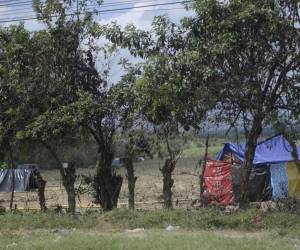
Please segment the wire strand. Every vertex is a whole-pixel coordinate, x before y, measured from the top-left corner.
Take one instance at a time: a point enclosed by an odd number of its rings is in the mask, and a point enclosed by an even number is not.
[[[133,0],[131,1],[126,1],[110,3],[99,5],[101,6],[94,4],[89,4],[85,7],[91,8],[96,7],[94,8],[111,7],[116,6],[133,4],[138,3],[143,3],[154,2],[158,0],[145,0],[143,1]],[[10,16],[16,14],[22,14],[20,15],[27,14],[34,14],[34,11],[31,6],[26,8],[15,8],[12,10],[5,10],[5,14],[1,14],[1,16]],[[0,7],[0,11],[1,13],[1,9]]]
[[[1,4],[4,3],[0,1],[0,7],[20,6],[32,6],[33,2],[31,1],[18,1],[14,3],[11,3]],[[145,2],[149,2],[147,0],[145,1],[132,0],[128,0],[126,1],[120,1],[109,3],[104,3],[100,5],[103,6],[113,6],[125,4]],[[91,5],[98,5],[95,3]],[[156,0],[150,0],[153,1],[158,1]],[[92,4],[88,4],[86,5],[90,5]]]
[[[190,0],[186,1],[182,1],[172,2],[167,3],[153,4],[137,6],[120,8],[110,9],[104,10],[100,10],[88,11],[85,13],[70,13],[65,15],[68,16],[72,16],[76,14],[82,15],[87,13],[90,14],[98,14],[109,13],[113,13],[116,11],[131,10],[144,8],[151,7],[167,6],[169,5],[184,4],[194,2],[194,0]],[[18,21],[22,21],[35,20],[39,19],[38,17],[30,16],[26,16],[21,18],[16,18],[0,19],[0,23],[14,22]],[[57,17],[57,15],[53,15],[50,17]],[[158,11],[157,8],[156,11]]]

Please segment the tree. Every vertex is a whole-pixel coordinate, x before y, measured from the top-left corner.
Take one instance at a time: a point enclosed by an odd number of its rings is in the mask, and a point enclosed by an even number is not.
[[[122,182],[122,176],[117,176],[112,167],[112,161],[114,157],[114,136],[120,123],[119,109],[116,97],[113,93],[111,85],[107,81],[108,70],[106,67],[103,74],[96,69],[96,60],[94,56],[98,51],[88,48],[85,55],[82,51],[78,52],[77,70],[78,78],[75,84],[62,77],[57,79],[66,83],[61,85],[54,85],[56,90],[63,96],[58,96],[60,104],[56,106],[46,106],[49,107],[35,119],[27,128],[26,134],[32,138],[39,139],[50,151],[60,167],[64,185],[69,197],[71,197],[70,204],[75,204],[75,196],[74,183],[75,169],[69,172],[68,169],[64,169],[57,153],[51,146],[51,142],[60,138],[67,138],[71,134],[80,134],[84,136],[88,134],[94,139],[97,145],[96,167],[97,171],[92,182],[95,190],[95,194],[96,202],[101,204],[103,210],[110,210],[117,206],[118,198]],[[64,96],[64,91],[68,91],[69,83],[72,88],[68,96]],[[106,48],[101,48],[101,51],[109,54],[114,51],[107,52]],[[56,81],[55,74],[53,79],[48,79],[48,81]],[[49,70],[53,69],[49,64]],[[64,66],[60,67],[68,67],[68,63]],[[61,74],[61,68],[57,74]],[[70,207],[74,208],[74,205]]]
[[[147,134],[150,131],[145,121],[141,118],[138,106],[138,100],[135,82],[141,71],[137,65],[134,66],[125,60],[122,64],[127,72],[115,86],[113,86],[113,91],[117,101],[117,106],[119,107],[121,120],[120,126],[121,132],[119,138],[116,137],[124,161],[124,166],[127,172],[126,176],[128,183],[128,205],[129,209],[135,209],[135,184],[137,180],[137,177],[134,172],[134,162],[137,157],[142,154],[143,155],[151,156],[152,141]]]
[[[14,152],[19,143],[15,135],[27,125],[35,114],[35,110],[30,107],[34,97],[25,94],[28,89],[32,89],[33,85],[31,81],[31,75],[34,69],[34,65],[32,63],[34,57],[32,54],[32,43],[31,34],[25,29],[23,25],[13,25],[8,28],[0,28],[0,110],[0,146],[4,156],[6,156],[9,160],[9,165],[11,169],[15,168]],[[12,187],[12,192],[10,206],[12,209],[14,194],[14,172],[13,170]]]
[[[41,142],[49,151],[58,164],[62,178],[63,183],[68,195],[69,212],[74,213],[76,208],[75,191],[74,185],[75,181],[75,169],[74,164],[69,164],[69,168],[64,168],[62,162],[55,149],[51,144],[59,138],[65,138],[72,133],[75,129],[67,116],[57,117],[56,115],[61,113],[62,108],[78,100],[80,91],[96,91],[102,81],[99,76],[95,68],[92,53],[89,28],[92,23],[92,17],[91,13],[87,12],[87,1],[43,1],[35,0],[33,4],[34,9],[39,20],[45,24],[47,29],[34,34],[33,38],[35,49],[33,53],[36,64],[31,79],[33,82],[33,93],[30,93],[31,89],[28,90],[28,94],[36,98],[32,105],[37,112],[32,121],[23,130],[18,132],[18,137],[24,139],[32,139]],[[89,41],[87,49],[83,49],[82,42],[87,40]],[[100,5],[100,0],[95,2]],[[74,14],[74,7],[77,9]]]
[[[206,112],[214,106],[216,98],[207,91],[209,89],[206,84],[205,73],[202,67],[198,67],[201,62],[193,62],[194,59],[198,59],[194,51],[185,50],[185,30],[183,26],[174,24],[166,17],[156,17],[153,22],[152,27],[152,33],[138,30],[132,25],[127,26],[124,31],[116,24],[99,27],[99,34],[105,34],[108,39],[117,45],[128,49],[133,56],[142,57],[144,60],[139,66],[141,73],[136,77],[135,82],[137,94],[138,110],[142,117],[154,127],[159,140],[166,145],[168,156],[162,169],[163,179],[163,187],[164,205],[167,209],[172,207],[172,190],[173,183],[172,174],[179,156],[180,149],[171,147],[170,138],[175,135],[184,130],[189,130],[190,126],[199,129],[200,123],[206,116]]]
[[[190,49],[198,49],[199,57],[206,58],[202,66],[207,69],[208,76],[213,78],[219,92],[219,109],[227,120],[235,126],[241,123],[245,130],[246,143],[245,160],[243,165],[241,193],[242,192],[241,204],[246,205],[248,201],[249,178],[257,142],[263,127],[269,124],[283,111],[295,113],[299,104],[299,80],[300,54],[299,46],[300,30],[298,25],[299,19],[298,15],[299,7],[298,1],[288,3],[284,1],[233,1],[222,2],[213,0],[211,1],[199,1],[192,6],[196,12],[195,17],[187,19],[184,24],[188,31],[186,35]]]
[[[95,43],[94,31],[93,12],[88,10],[87,1],[47,1],[43,2],[36,0],[33,5],[39,19],[47,25],[46,33],[49,37],[48,47],[45,47],[45,51],[51,52],[47,61],[47,65],[39,70],[40,75],[46,75],[47,82],[42,83],[51,87],[46,90],[49,94],[45,108],[27,129],[26,134],[36,138],[40,138],[55,158],[60,162],[56,152],[46,142],[55,138],[65,137],[74,131],[79,134],[84,134],[88,133],[94,138],[98,148],[96,168],[97,172],[93,181],[96,193],[96,201],[100,203],[104,210],[109,210],[116,206],[122,182],[122,178],[116,175],[111,166],[114,155],[113,138],[119,123],[118,110],[115,99],[111,92],[111,85],[107,83],[108,69],[104,72],[99,72],[96,66],[97,55],[99,51]],[[59,164],[67,192],[71,191],[68,196],[73,197],[71,203],[75,204],[74,187],[74,179],[75,171],[67,172],[62,168],[62,164]],[[94,1],[98,6],[101,1]],[[99,60],[106,59],[105,50],[104,57]],[[73,205],[72,211],[76,209]]]

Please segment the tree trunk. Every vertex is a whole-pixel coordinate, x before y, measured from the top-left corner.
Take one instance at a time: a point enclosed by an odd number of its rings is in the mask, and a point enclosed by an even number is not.
[[[112,169],[112,165],[113,153],[109,150],[105,151],[103,146],[98,150],[97,163],[97,172],[94,179],[94,186],[96,193],[96,203],[99,203],[103,209],[103,210],[108,211],[113,209],[117,207],[119,195],[123,181],[122,177],[115,174]]]
[[[35,181],[37,185],[38,189],[39,202],[42,213],[43,212],[47,211],[45,195],[45,190],[46,182],[42,177],[38,171],[35,171],[34,175]]]
[[[208,153],[208,149],[209,135],[207,135],[206,139],[205,148],[205,152],[203,160],[203,163],[201,171],[199,178],[200,184],[200,198],[202,201],[204,189],[204,175],[207,159]]]
[[[76,207],[76,198],[75,187],[76,175],[76,171],[75,167],[73,163],[69,163],[67,168],[65,169],[64,170],[64,180],[63,182],[67,193],[68,199],[68,212],[71,213],[75,213]]]
[[[297,169],[299,174],[300,174],[300,165],[298,151],[297,149],[296,138],[294,138],[287,133],[284,133],[284,136],[285,138],[289,143],[292,148],[291,155],[295,164],[296,164]]]
[[[241,196],[240,203],[241,207],[247,207],[249,203],[249,180],[251,172],[253,166],[253,162],[255,154],[257,142],[262,130],[262,118],[258,117],[254,117],[252,127],[247,137],[245,153],[245,158],[241,174]]]
[[[63,185],[67,193],[68,199],[68,212],[73,213],[75,213],[76,207],[76,199],[75,186],[74,188],[76,177],[76,171],[75,167],[73,163],[70,163],[68,167],[64,169],[63,165],[54,149],[53,150],[51,146],[44,142],[42,142],[43,144],[49,151],[58,165],[59,167]]]
[[[12,174],[12,178],[11,191],[10,206],[9,206],[12,211],[13,205],[14,196],[15,186],[15,169],[11,168]]]
[[[11,146],[9,143],[9,150],[10,166],[12,176],[11,193],[10,206],[9,206],[11,211],[13,207],[14,194],[15,188],[15,173],[13,157]]]
[[[172,189],[174,182],[173,178],[172,180],[172,175],[173,171],[175,168],[176,163],[175,161],[170,159],[166,159],[165,163],[162,169],[160,169],[163,175],[163,192],[164,208],[169,209],[171,209],[173,206],[172,202],[172,198],[173,192],[172,194]]]
[[[129,209],[134,210],[135,206],[135,185],[137,178],[134,174],[133,157],[130,155],[129,157],[124,159],[125,166],[127,173],[126,178],[127,176],[128,184],[128,205]]]

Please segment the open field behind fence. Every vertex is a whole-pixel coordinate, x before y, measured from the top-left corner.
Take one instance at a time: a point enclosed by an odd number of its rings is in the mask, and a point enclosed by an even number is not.
[[[138,177],[136,184],[136,209],[153,209],[162,207],[161,200],[162,202],[162,176],[159,170],[163,163],[161,160],[148,160],[135,164],[136,174]],[[174,186],[173,191],[174,205],[180,207],[185,207],[190,206],[192,200],[199,198],[199,182],[198,175],[199,169],[196,167],[200,158],[194,157],[180,159],[174,173]],[[59,171],[57,170],[40,170],[43,177],[47,182],[45,193],[47,205],[49,207],[54,207],[58,205],[67,206],[67,195],[62,184]],[[19,209],[39,209],[38,197],[36,192],[21,192],[19,193],[15,193],[15,203]],[[93,199],[91,194],[86,193],[77,197],[77,204],[79,209],[91,209],[96,206],[92,203]],[[127,187],[127,182],[124,168],[120,168],[118,171],[124,178],[124,180],[120,194],[119,205],[121,207],[127,207],[127,196],[128,192]],[[0,193],[0,204],[5,207],[9,207],[10,193]],[[96,169],[93,168],[81,168],[77,170],[77,174],[92,175]],[[79,180],[76,184],[79,185]]]

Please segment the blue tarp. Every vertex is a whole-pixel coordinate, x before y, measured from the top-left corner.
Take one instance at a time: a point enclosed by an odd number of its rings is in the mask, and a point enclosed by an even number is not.
[[[279,135],[268,139],[257,144],[255,155],[253,162],[254,165],[263,164],[271,164],[282,163],[290,161],[294,161],[291,155],[292,148],[288,142],[283,135]],[[245,148],[245,143],[238,144],[230,142],[225,144],[222,150],[217,154],[216,160],[222,160],[225,153],[228,152],[234,154],[240,161],[244,162]],[[300,148],[298,148],[298,154],[300,157]]]

